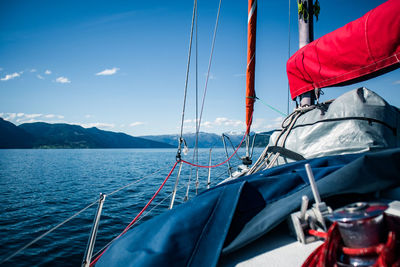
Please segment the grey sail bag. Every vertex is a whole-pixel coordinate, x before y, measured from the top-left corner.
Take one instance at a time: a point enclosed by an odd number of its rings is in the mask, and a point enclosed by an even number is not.
[[[269,147],[282,148],[286,151],[298,154],[307,159],[325,156],[375,151],[387,148],[392,148],[400,146],[399,130],[400,126],[400,114],[399,109],[389,104],[381,97],[372,91],[366,88],[358,88],[342,95],[333,101],[328,102],[305,108],[296,111],[286,118],[281,129],[274,132],[269,141]],[[279,153],[275,160],[278,165],[287,163],[293,161],[289,156],[284,153]]]

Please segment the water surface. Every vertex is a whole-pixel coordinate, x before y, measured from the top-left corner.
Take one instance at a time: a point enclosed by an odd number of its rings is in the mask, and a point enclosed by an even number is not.
[[[139,182],[106,198],[96,241],[95,252],[101,248],[121,232],[144,206],[161,184],[175,162],[176,149],[36,149],[7,150],[0,150],[0,260],[2,260],[34,239],[98,199],[100,192],[108,194],[127,184],[143,179]],[[45,265],[80,266],[97,206],[93,206],[16,256],[3,264],[7,266],[24,265],[47,266]],[[171,191],[176,179],[177,168],[151,206],[152,211],[138,223],[141,223],[165,211],[169,205]],[[191,177],[190,197],[195,197],[195,170],[186,165],[183,168],[176,200],[176,204],[182,203],[189,177]],[[214,185],[227,177],[227,165],[212,169],[211,182]],[[227,159],[223,149],[214,149],[212,153],[212,165]],[[208,169],[199,169],[199,192],[205,190],[208,173]],[[199,164],[208,165],[209,149],[201,149],[199,153]],[[235,165],[239,162],[235,156],[231,165]],[[192,156],[188,155],[185,159],[192,162]]]

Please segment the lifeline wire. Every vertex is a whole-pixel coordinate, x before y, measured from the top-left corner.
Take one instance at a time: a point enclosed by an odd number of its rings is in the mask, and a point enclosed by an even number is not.
[[[41,239],[52,232],[60,227],[80,214],[98,202],[98,200],[95,201],[84,208],[56,226],[49,230],[32,241],[11,255],[0,262],[0,264],[1,264],[9,260],[27,248]]]
[[[54,231],[63,225],[79,215],[86,210],[91,207],[95,204],[99,202],[99,200],[96,200],[84,208],[65,220],[46,232],[41,235],[33,240],[17,251],[8,257],[2,260],[0,263],[1,264],[9,260],[14,257],[18,254],[38,241]],[[164,169],[160,169],[142,178],[128,184],[110,193],[108,196],[111,196],[116,193],[126,188],[143,180],[146,178],[159,172]]]

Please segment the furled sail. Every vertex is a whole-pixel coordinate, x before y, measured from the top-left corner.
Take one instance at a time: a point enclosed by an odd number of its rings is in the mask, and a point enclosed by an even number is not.
[[[252,117],[254,108],[253,108],[255,100],[256,95],[255,94],[254,84],[255,76],[255,56],[256,34],[257,7],[257,0],[248,0],[248,37],[247,60],[246,83],[246,115],[247,135],[249,132],[252,121]]]
[[[296,52],[287,62],[287,71],[292,99],[304,93],[314,89],[354,83],[371,78],[394,69],[400,67],[400,0],[390,0],[365,14],[364,16],[314,41]]]

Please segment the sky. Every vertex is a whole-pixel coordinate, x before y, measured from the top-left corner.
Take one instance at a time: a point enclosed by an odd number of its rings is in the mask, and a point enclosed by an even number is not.
[[[180,133],[193,2],[189,0],[117,1],[90,1],[62,0],[56,1],[0,0],[0,117],[17,124],[29,122],[67,123],[125,133],[136,136]],[[222,3],[200,131],[217,133],[228,132],[240,132],[245,130],[245,86],[247,27],[247,0],[224,0]],[[286,60],[298,49],[297,10],[296,0],[276,1],[258,0],[256,70],[256,94],[262,101],[255,104],[253,131],[265,131],[278,127],[283,118],[281,114],[266,107],[263,102],[286,114],[288,102],[287,92]],[[194,51],[197,43],[197,52],[199,110],[204,91],[213,34],[219,0],[198,1],[198,41],[193,43],[185,116],[184,132],[195,132],[196,58]],[[315,39],[358,18],[385,1],[371,0],[334,1],[320,0],[321,12],[318,20],[315,24]],[[393,105],[400,107],[400,69],[375,79],[342,88],[325,88],[321,101],[334,98],[352,89],[364,86],[378,93]],[[289,29],[289,2],[290,6],[290,34]],[[291,101],[289,109],[295,108]]]

